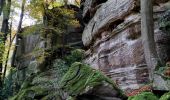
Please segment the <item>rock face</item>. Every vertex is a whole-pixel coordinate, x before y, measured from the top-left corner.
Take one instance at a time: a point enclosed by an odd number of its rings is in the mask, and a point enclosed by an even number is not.
[[[149,83],[149,70],[146,64],[145,60],[141,34],[140,17],[140,11],[139,0],[106,0],[100,1],[97,3],[93,3],[97,0],[85,0],[83,4],[84,4],[83,15],[85,22],[87,23],[82,36],[83,43],[87,49],[85,62],[89,64],[95,68],[100,70],[110,77],[126,92],[130,92],[133,90],[138,89],[142,86]],[[167,10],[166,7],[154,6],[155,31],[155,41],[157,46],[157,50],[162,62],[165,63],[170,59],[170,56],[168,52],[170,49],[167,48],[169,44],[166,40],[168,35],[163,32],[159,29],[158,20],[164,13]],[[167,0],[162,0],[160,1],[155,1],[155,3],[163,3]],[[160,41],[165,41],[167,42],[162,42]]]
[[[39,71],[38,66],[39,66],[41,62],[39,62],[35,59],[37,58],[42,55],[43,55],[45,47],[45,40],[42,39],[40,34],[39,33],[35,33],[35,35],[33,32],[33,34],[25,36],[20,37],[19,43],[17,49],[16,59],[15,64],[17,66],[18,72],[18,78],[20,81],[21,82],[21,81],[26,80],[24,79],[34,73],[37,73]],[[20,83],[18,83],[20,84],[22,83]]]
[[[121,23],[123,21],[123,17],[124,17],[129,14],[130,14],[130,10],[131,12],[135,6],[135,5],[137,2],[133,0],[120,0],[116,2],[112,0],[110,0],[105,3],[96,11],[95,15],[90,21],[84,31],[84,33],[85,33],[87,34],[83,34],[83,38],[82,39],[85,46],[88,46],[91,42],[93,38],[91,37],[98,35],[99,32],[100,34],[100,30],[104,30],[102,29],[108,26],[108,25],[112,23],[117,22],[115,25]],[[114,24],[112,27],[114,28]],[[88,1],[89,0],[85,1],[88,2]]]
[[[44,71],[44,70],[48,69],[53,62],[53,60],[60,56],[61,54],[62,49],[61,45],[64,41],[64,45],[67,45],[69,51],[65,50],[64,53],[70,53],[70,48],[81,48],[83,47],[82,40],[81,40],[83,28],[82,25],[76,26],[77,25],[73,26],[74,25],[71,26],[67,26],[67,33],[63,36],[63,40],[62,41],[61,36],[57,35],[57,33],[53,33],[47,29],[48,30],[44,30],[49,32],[47,36],[44,36],[43,29],[40,25],[41,28],[39,28],[39,25],[36,31],[32,33],[23,34],[24,33],[24,29],[27,30],[31,29],[32,26],[28,27],[23,29],[23,33],[21,33],[22,35],[19,38],[16,56],[15,65],[17,69],[18,76],[17,76],[19,83],[20,86],[25,79],[26,78],[38,72]],[[69,6],[70,8],[71,10],[72,8],[72,6]],[[78,6],[77,8],[73,8],[73,10],[78,8],[79,10]],[[78,13],[76,9],[76,14]],[[76,18],[78,17],[75,14]],[[49,20],[53,20],[51,19],[49,18]],[[73,7],[77,7],[75,6],[73,6]]]

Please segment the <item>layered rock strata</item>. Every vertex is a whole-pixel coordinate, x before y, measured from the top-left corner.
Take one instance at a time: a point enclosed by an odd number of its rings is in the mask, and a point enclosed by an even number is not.
[[[101,1],[93,0],[85,0],[82,7],[83,9],[83,18],[86,24],[83,34],[82,38],[83,42],[87,49],[85,62],[89,64],[95,68],[102,71],[116,82],[121,88],[127,92],[131,92],[133,90],[138,89],[143,86],[150,83],[149,78],[149,70],[146,64],[145,60],[143,47],[141,34],[140,15],[140,4],[139,0],[99,0]],[[168,35],[163,32],[159,29],[158,20],[164,13],[167,9],[166,10],[165,4],[166,0],[162,0],[160,1],[155,1],[154,11],[155,29],[155,41],[157,45],[157,50],[162,62],[166,62],[170,59],[170,55],[168,55],[169,48],[167,48],[169,44],[167,43],[166,38],[167,40]],[[166,41],[165,43],[160,41]]]

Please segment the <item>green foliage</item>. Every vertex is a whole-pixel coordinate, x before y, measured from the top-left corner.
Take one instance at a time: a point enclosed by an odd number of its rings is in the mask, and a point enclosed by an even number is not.
[[[161,97],[159,100],[170,100],[170,92],[169,92],[167,93],[166,93],[162,96]]]
[[[149,92],[144,92],[139,94],[128,98],[128,100],[159,100],[153,93]]]
[[[108,84],[110,84],[114,89],[118,90],[121,95],[123,95],[121,90],[108,78],[99,71],[92,69],[89,65],[83,64],[79,62],[76,62],[73,64],[72,65],[67,72],[63,77],[60,83],[61,88],[68,92],[70,96],[75,96],[80,95],[95,87],[96,86],[107,83]]]
[[[170,34],[169,33],[170,29],[170,16],[169,18],[170,14],[170,10],[166,12],[165,13],[161,18],[160,18],[158,22],[159,24],[160,29],[166,33]]]
[[[44,87],[36,86],[31,87],[26,89],[21,90],[17,95],[10,99],[11,100],[23,100],[30,99],[34,99],[34,97],[44,95],[48,94],[47,93],[46,89],[42,88]]]
[[[72,53],[64,58],[64,59],[67,63],[69,66],[75,62],[82,62],[82,59],[83,61],[85,51],[81,49],[76,49],[70,52]]]
[[[6,99],[11,96],[13,95],[14,84],[13,83],[14,81],[12,77],[16,72],[16,70],[12,68],[10,74],[4,79],[3,88],[0,88],[0,99],[2,100]]]
[[[31,34],[42,33],[44,32],[42,28],[43,28],[43,25],[41,24],[37,24],[39,25],[34,25],[27,27],[24,28],[22,34],[22,35],[26,36]]]
[[[69,96],[66,100],[77,100],[73,97]]]
[[[42,99],[40,100],[47,100],[51,99],[58,100],[63,100],[59,98],[61,98],[62,92],[59,88],[59,82],[62,76],[63,75],[64,75],[68,68],[68,67],[65,63],[65,62],[59,59],[56,59],[53,64],[53,66],[49,69],[43,72],[39,72],[35,74],[33,74],[25,80],[25,81],[21,87],[21,89],[18,94],[11,98],[10,100],[24,100],[29,98],[30,99],[36,99],[38,97]]]
[[[50,94],[49,94],[41,99],[42,100],[62,100],[62,99],[58,92],[54,92]]]
[[[162,61],[158,61],[156,67],[155,66],[155,71],[158,71],[160,67],[164,66],[165,65],[160,62]]]
[[[48,10],[51,10],[55,8],[60,8],[60,7],[65,5],[65,4],[64,0],[50,0],[46,1],[42,0],[30,0],[30,4],[27,5],[26,10],[27,11],[28,11],[30,16],[33,18],[39,20],[37,21],[42,21],[42,19],[45,13],[49,13]],[[64,10],[64,14],[66,10],[63,8],[63,9],[53,15],[61,14]],[[77,5],[80,1],[78,0]],[[64,20],[64,21],[68,21],[66,20],[68,19]],[[47,9],[46,7],[47,5]]]
[[[64,4],[63,2],[51,2],[48,7],[48,9],[52,9],[56,7],[60,7],[65,5]]]
[[[47,29],[51,29],[57,33],[60,34],[64,33],[64,34],[68,33],[65,31],[67,31],[67,27],[72,25],[75,26],[79,26],[79,22],[76,20],[75,19],[75,12],[72,10],[65,8],[56,7],[56,8],[51,9],[53,10],[49,10],[45,11],[47,12],[47,16],[51,19],[48,20],[48,25]]]
[[[0,39],[0,63],[4,62],[3,61],[3,56],[5,48],[4,41],[3,43],[2,39]]]
[[[48,35],[48,38],[52,38],[55,35],[60,36],[58,37],[63,38],[65,34],[69,33],[67,31],[68,29],[67,28],[71,26],[79,26],[79,22],[75,19],[75,11],[73,11],[73,10],[61,7],[56,7],[54,8],[49,10],[49,9],[44,10],[46,11],[45,15],[42,16],[47,17],[47,19],[44,19],[44,25],[42,24],[35,25],[25,28],[22,34],[26,35],[31,34],[38,33],[42,34],[42,37],[47,38]],[[35,7],[36,10],[36,2],[37,3],[40,3],[42,6],[42,1],[41,3],[37,1],[33,1],[35,2],[35,4],[30,4],[30,6],[33,6],[33,9]],[[40,11],[37,12],[35,9],[35,12],[33,11],[33,12],[31,11],[32,13],[34,12],[35,14],[36,17],[38,15],[36,14]],[[53,4],[55,4],[54,2]],[[37,9],[39,9],[38,7]],[[38,5],[40,4],[37,4]]]
[[[38,21],[42,20],[42,19],[44,12],[44,0],[30,0],[30,4],[28,6],[27,4],[26,11],[28,11],[30,16],[33,18],[38,20]]]
[[[59,79],[60,80],[68,70],[69,68],[69,67],[66,63],[66,62],[60,59],[56,59],[53,64],[53,66],[57,72]]]
[[[169,69],[169,65],[164,66],[166,67],[160,67],[159,65],[159,67],[154,73],[161,76],[162,78],[166,80],[170,80],[170,77],[164,75],[164,72],[168,70]]]
[[[27,78],[23,84],[19,93],[9,100],[24,100],[29,98],[30,99],[36,99],[47,100],[51,99],[58,100],[63,100],[62,98],[64,93],[63,89],[64,90],[71,96],[75,96],[80,95],[95,87],[96,86],[103,84],[109,84],[115,89],[119,91],[120,95],[124,96],[123,95],[123,92],[118,88],[116,86],[113,82],[99,71],[93,69],[88,65],[83,64],[78,62],[75,63],[69,68],[65,61],[64,61],[60,59],[56,59],[53,64],[52,67],[44,72],[40,72],[36,74],[34,74]],[[77,52],[76,49],[73,53],[72,51],[72,55],[77,55]],[[75,100],[72,98],[68,98],[68,100]],[[79,56],[81,53],[78,54]]]

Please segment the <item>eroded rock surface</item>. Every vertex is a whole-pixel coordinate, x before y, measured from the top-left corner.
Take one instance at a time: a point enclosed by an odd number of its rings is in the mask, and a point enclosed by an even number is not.
[[[92,2],[94,0],[88,1],[90,0],[85,0],[84,11],[84,15],[83,16],[87,18],[88,15],[90,19],[84,30],[82,40],[87,49],[85,62],[89,64],[95,68],[100,70],[110,77],[124,90],[128,93],[145,85],[150,83],[149,76],[149,70],[146,64],[144,54],[143,46],[142,42],[141,31],[139,5],[139,0],[109,0],[100,4],[93,17],[86,12],[91,10]],[[161,9],[164,7],[155,5],[158,4],[164,5],[163,3],[168,2],[165,0],[155,1],[154,11],[155,27],[155,40],[157,47],[158,54],[163,64],[169,60],[170,56],[168,52],[169,51],[168,47],[169,43],[169,36],[159,29],[158,20],[166,11],[166,9]]]
[[[86,46],[90,45],[93,39],[91,38],[94,37],[101,31],[103,31],[103,27],[104,28],[108,29],[107,28],[109,25],[110,24],[114,22],[118,21],[118,25],[122,20],[125,20],[123,19],[126,15],[130,14],[131,11],[136,8],[138,4],[137,0],[119,0],[115,1],[113,0],[109,0],[101,6],[96,12],[96,13],[92,19],[90,21],[84,30],[82,39],[85,46]],[[116,26],[117,22],[115,25]],[[114,29],[114,26],[113,27]]]

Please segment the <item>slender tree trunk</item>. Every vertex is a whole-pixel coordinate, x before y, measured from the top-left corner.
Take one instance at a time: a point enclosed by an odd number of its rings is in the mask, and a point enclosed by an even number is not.
[[[158,61],[158,57],[155,44],[154,37],[154,28],[153,13],[153,7],[152,0],[141,0],[141,30],[143,42],[144,48],[145,58],[148,68],[149,68],[150,80],[153,81],[153,79],[154,71]]]
[[[9,26],[8,28],[9,23],[8,22],[10,14],[11,4],[11,0],[6,0],[8,1],[4,1],[3,15],[3,18],[1,31],[4,35],[4,42],[5,42],[7,34],[9,31]]]
[[[47,0],[44,0],[43,7],[44,10],[43,15],[43,24],[46,29],[48,26],[48,22],[47,9],[48,7]],[[48,30],[45,30],[45,34],[44,38],[46,39],[45,42],[45,48],[47,49],[48,42],[47,35],[48,34]]]
[[[65,34],[66,33],[62,32],[62,47],[61,51],[62,49],[61,54],[62,59],[64,57],[65,47]]]
[[[2,38],[3,36],[3,41],[5,45],[5,43],[6,37],[9,32],[8,22],[10,14],[11,6],[11,0],[1,0],[1,5],[0,14],[3,10],[3,19],[2,24],[1,31],[3,34]],[[2,78],[4,74],[4,70],[2,64],[3,63],[0,63],[1,73],[2,77],[1,75],[1,80],[0,80],[2,83],[2,79],[4,78]],[[0,55],[0,56],[4,56],[2,55]]]
[[[64,30],[65,28],[66,30],[65,32],[62,32],[62,47],[61,51],[62,49],[61,54],[62,59],[64,57],[65,49],[65,34],[67,34],[67,27],[68,26],[64,26]],[[64,6],[67,10],[68,1],[69,0],[64,0]]]
[[[12,22],[11,20],[10,29],[10,35],[9,33],[10,37],[8,50],[6,56],[6,60],[4,66],[3,81],[5,78],[6,72],[8,65],[8,61],[10,53],[10,50],[12,46],[12,44],[15,38],[16,34],[12,37],[11,35],[12,33],[11,29],[12,31]]]
[[[18,39],[18,34],[19,34],[21,30],[22,22],[24,14],[24,11],[26,0],[23,0],[22,2],[21,11],[20,18],[17,30],[16,34],[14,35],[12,39],[11,38],[11,34],[10,35],[10,39],[9,50],[8,50],[5,64],[3,76],[3,81],[5,79],[6,75],[6,73],[8,65],[7,66],[9,57],[11,46],[12,48],[12,44],[15,38],[16,38],[16,44],[15,45],[17,46],[15,46],[13,54],[11,60],[12,58],[11,63],[11,67],[14,66],[15,57],[17,49]],[[12,24],[11,22],[11,24],[10,31],[11,32]]]
[[[0,16],[1,14],[3,9],[4,1],[5,0],[0,0]]]
[[[25,8],[26,0],[22,0],[21,11],[20,18],[17,30],[16,37],[16,44],[13,54],[12,58],[11,65],[12,66],[14,67],[15,65],[14,64],[16,56],[17,48],[19,40],[18,42],[18,36],[21,31],[22,23],[24,15]]]
[[[68,0],[64,0],[64,5],[67,6],[68,4]]]
[[[25,6],[26,2],[26,0],[22,0],[21,12],[20,17],[19,24],[17,29],[17,33],[20,33],[21,32],[21,28],[24,15]]]

